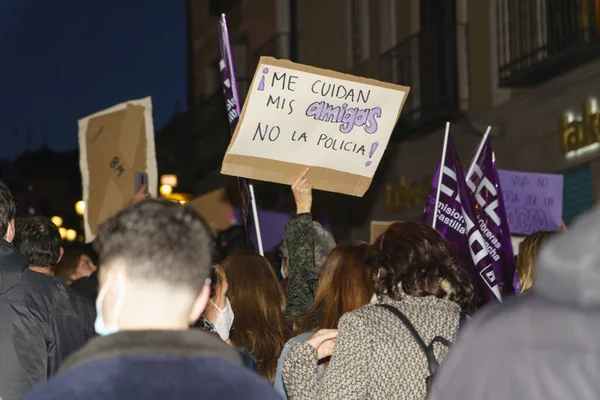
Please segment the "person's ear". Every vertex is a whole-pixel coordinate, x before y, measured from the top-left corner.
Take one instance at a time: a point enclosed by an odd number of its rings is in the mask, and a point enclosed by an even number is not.
[[[207,304],[210,297],[211,288],[209,284],[205,284],[202,289],[202,290],[194,302],[189,316],[189,320],[190,324],[195,323],[202,315],[205,309]]]
[[[60,247],[59,257],[56,263],[57,264],[61,262],[59,261],[61,261],[64,254],[64,248],[62,247]]]
[[[13,240],[15,235],[15,220],[13,219],[9,222],[5,238],[9,243],[12,243]]]

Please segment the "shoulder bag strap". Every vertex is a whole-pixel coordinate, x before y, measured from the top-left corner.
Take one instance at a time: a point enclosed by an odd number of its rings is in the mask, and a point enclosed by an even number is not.
[[[402,322],[409,331],[427,358],[430,374],[433,375],[437,369],[438,363],[435,357],[432,344],[436,341],[441,341],[438,339],[444,339],[440,337],[436,337],[432,342],[431,346],[427,346],[419,334],[414,326],[404,314],[396,308],[390,305],[386,304],[378,304],[378,306],[386,309],[396,315]]]

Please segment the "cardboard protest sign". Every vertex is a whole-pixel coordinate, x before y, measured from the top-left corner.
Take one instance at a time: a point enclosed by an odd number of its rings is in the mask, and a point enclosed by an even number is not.
[[[91,242],[94,238],[99,225],[126,205],[133,197],[138,189],[143,183],[147,183],[149,192],[153,197],[157,197],[158,179],[155,150],[151,98],[125,102],[78,120],[79,130],[80,164],[83,188],[83,199],[86,205],[84,219],[86,241]]]
[[[227,197],[225,189],[222,188],[198,197],[187,202],[186,205],[192,207],[198,214],[202,216],[209,225],[214,235],[216,235],[219,231],[224,230],[235,224],[236,222],[232,207]]]
[[[224,174],[285,184],[291,184],[301,171],[307,166],[311,167],[308,177],[314,188],[362,197],[369,187],[408,94],[410,88],[262,56],[253,80],[238,124],[224,159],[221,172]]]
[[[506,211],[508,217],[510,233],[527,235],[541,230],[554,231],[560,228],[562,224],[563,176],[554,174],[532,173],[503,170],[498,170]]]
[[[394,221],[371,221],[370,228],[370,243],[374,243],[376,239],[384,233],[387,229]]]

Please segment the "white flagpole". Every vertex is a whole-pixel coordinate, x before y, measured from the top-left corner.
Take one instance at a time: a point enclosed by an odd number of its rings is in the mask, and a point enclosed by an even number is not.
[[[465,180],[468,181],[473,173],[474,167],[477,161],[481,154],[483,147],[484,144],[491,131],[491,126],[488,126],[475,154],[473,160],[471,160],[471,164],[469,169],[466,175]]]
[[[445,163],[446,153],[449,134],[450,124],[448,121],[446,124],[445,133],[442,152],[441,159],[439,167],[439,173],[437,189],[436,194],[436,200],[434,206],[434,212],[432,226],[435,230],[437,219],[438,205],[440,196],[441,186],[443,174],[443,170]]]
[[[256,204],[253,184],[250,182],[248,182],[249,190],[251,198],[251,203],[253,215],[254,224],[256,233],[258,248],[260,256],[264,256],[264,252],[260,227],[257,208]]]

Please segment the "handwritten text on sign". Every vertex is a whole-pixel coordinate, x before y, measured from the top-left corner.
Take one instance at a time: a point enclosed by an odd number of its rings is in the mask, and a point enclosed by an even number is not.
[[[498,170],[500,182],[503,193],[506,211],[509,222],[509,229],[512,234],[530,234],[540,230],[553,231],[559,228],[562,223],[563,175],[519,172],[503,170]]]
[[[329,77],[294,69],[262,63],[257,70],[238,136],[227,153],[231,154],[256,157],[310,166],[321,167],[372,178],[380,161],[394,127],[406,92],[359,82]]]

